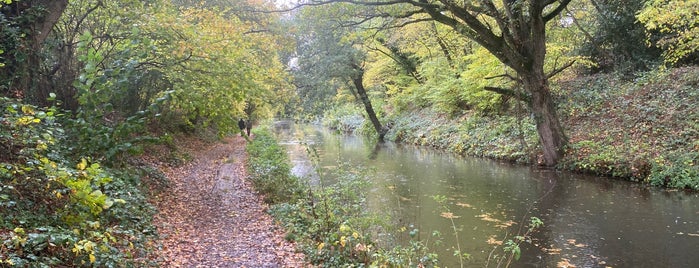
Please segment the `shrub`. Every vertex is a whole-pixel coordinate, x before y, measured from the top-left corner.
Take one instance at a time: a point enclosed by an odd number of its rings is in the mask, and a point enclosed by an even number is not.
[[[120,266],[149,266],[143,257],[148,254],[148,244],[155,234],[149,220],[153,211],[137,187],[138,178],[103,168],[99,163],[83,158],[76,161],[65,156],[61,144],[65,142],[62,126],[56,122],[56,111],[52,109],[41,109],[2,97],[0,101],[0,145],[5,153],[0,158],[0,266],[26,267],[85,266],[115,267]]]
[[[267,203],[274,204],[288,202],[293,202],[298,199],[302,191],[299,179],[290,173],[290,166],[288,162],[288,157],[285,150],[280,146],[276,142],[269,131],[265,129],[256,129],[255,134],[255,139],[247,145],[247,151],[249,155],[248,168],[251,174],[251,179],[256,190],[263,194]]]
[[[679,153],[678,152],[656,158],[652,165],[651,172],[647,180],[651,185],[672,187],[673,188],[687,188],[697,190],[699,190],[699,152],[685,152]]]
[[[333,129],[347,133],[351,133],[360,128],[364,125],[366,120],[363,115],[365,112],[359,108],[356,104],[352,103],[347,104],[338,106],[327,111],[323,114],[323,125]]]

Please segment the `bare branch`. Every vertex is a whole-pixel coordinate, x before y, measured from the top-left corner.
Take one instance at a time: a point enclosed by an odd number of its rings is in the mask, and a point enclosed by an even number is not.
[[[507,88],[495,87],[488,86],[484,87],[484,91],[485,90],[497,93],[502,95],[511,97],[522,101],[528,104],[531,104],[531,96],[523,92]]]
[[[566,69],[572,66],[575,62],[575,60],[573,60],[564,65],[559,68],[557,68],[552,71],[548,74],[547,75],[547,79],[552,77]]]
[[[548,14],[543,16],[544,22],[548,22],[549,21],[562,12],[570,2],[572,0],[559,0],[559,5],[553,10]],[[554,0],[550,0],[552,1],[547,2],[547,4],[550,4],[556,1]]]
[[[487,80],[498,78],[502,78],[503,77],[508,78],[513,81],[516,82],[520,82],[521,80],[517,78],[512,76],[509,74],[503,74],[494,76],[487,77],[483,78]]]

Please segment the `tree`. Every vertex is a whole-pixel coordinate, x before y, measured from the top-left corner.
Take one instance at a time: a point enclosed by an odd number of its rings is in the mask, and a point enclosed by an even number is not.
[[[648,0],[642,10],[638,13],[637,18],[645,27],[648,32],[648,36],[651,42],[664,50],[664,56],[667,63],[674,64],[684,59],[694,56],[696,62],[697,54],[699,51],[699,15],[699,0]],[[655,37],[655,33],[659,33],[661,37]]]
[[[361,38],[357,38],[357,30],[340,23],[332,17],[337,17],[339,11],[352,6],[346,6],[335,10],[315,10],[306,14],[302,14],[309,23],[304,24],[303,35],[299,37],[299,66],[295,72],[299,82],[307,82],[300,87],[310,90],[323,90],[318,86],[327,85],[347,85],[352,94],[361,102],[373,127],[376,131],[381,141],[387,131],[379,121],[364,84],[364,78],[366,71],[365,63],[366,53],[357,47],[362,46]]]
[[[27,96],[36,103],[42,103],[48,95],[45,89],[40,87],[45,86],[46,75],[40,72],[42,62],[39,54],[45,41],[67,6],[69,0],[24,0],[20,1],[5,1],[10,4],[0,5],[0,57],[0,81],[3,95],[7,95],[15,97],[23,97]]]
[[[375,16],[380,17],[390,16],[396,18],[425,21],[420,15],[427,14],[430,19],[448,26],[461,35],[474,41],[490,52],[502,63],[513,70],[518,77],[511,77],[521,85],[525,92],[521,92],[509,88],[487,87],[485,89],[515,98],[527,103],[532,110],[543,151],[544,162],[548,166],[554,166],[562,158],[567,141],[564,131],[557,114],[556,107],[549,84],[549,78],[571,65],[571,62],[547,72],[544,68],[544,62],[546,55],[546,24],[555,19],[566,7],[571,0],[507,0],[500,2],[489,0],[476,1],[428,0],[383,0],[375,1],[353,0],[333,0],[329,1],[314,1],[313,4],[325,4],[343,2],[382,8]]]
[[[644,5],[644,1],[632,0],[587,0],[578,2],[576,6],[569,6],[566,15],[579,30],[586,39],[582,44],[581,53],[590,57],[596,63],[592,71],[619,71],[629,74],[635,71],[648,69],[659,59],[660,51],[656,48],[643,45],[645,38],[645,33],[642,24],[638,23],[635,16]]]

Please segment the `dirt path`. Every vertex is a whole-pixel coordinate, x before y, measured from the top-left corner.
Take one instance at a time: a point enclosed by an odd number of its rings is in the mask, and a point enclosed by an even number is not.
[[[245,149],[245,140],[240,137],[227,138],[223,143],[205,144],[198,142],[188,142],[189,154],[194,158],[191,162],[174,168],[163,165],[159,166],[171,181],[171,185],[156,197],[159,213],[154,220],[161,237],[163,246],[161,267],[303,267],[303,255],[295,253],[294,245],[284,240],[282,231],[264,211],[266,207],[259,196],[253,191],[250,183],[246,179],[245,163],[247,156]]]

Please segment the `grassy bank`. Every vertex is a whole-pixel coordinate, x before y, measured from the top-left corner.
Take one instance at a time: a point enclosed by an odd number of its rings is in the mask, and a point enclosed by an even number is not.
[[[577,78],[573,80],[553,83],[554,92],[558,97],[560,114],[570,142],[565,157],[559,165],[560,169],[613,177],[660,186],[699,190],[699,109],[695,108],[699,100],[699,68],[691,67],[643,73],[634,78],[622,77],[612,74],[603,74]],[[525,110],[512,107],[506,112],[486,114],[468,111],[458,115],[448,115],[434,112],[430,107],[390,114],[381,120],[390,127],[387,138],[394,141],[433,147],[454,152],[458,154],[499,159],[528,164],[540,163],[540,150],[534,124]],[[346,131],[354,129],[367,129],[367,123],[350,114],[361,114],[361,110],[345,107],[326,113],[326,125]]]

